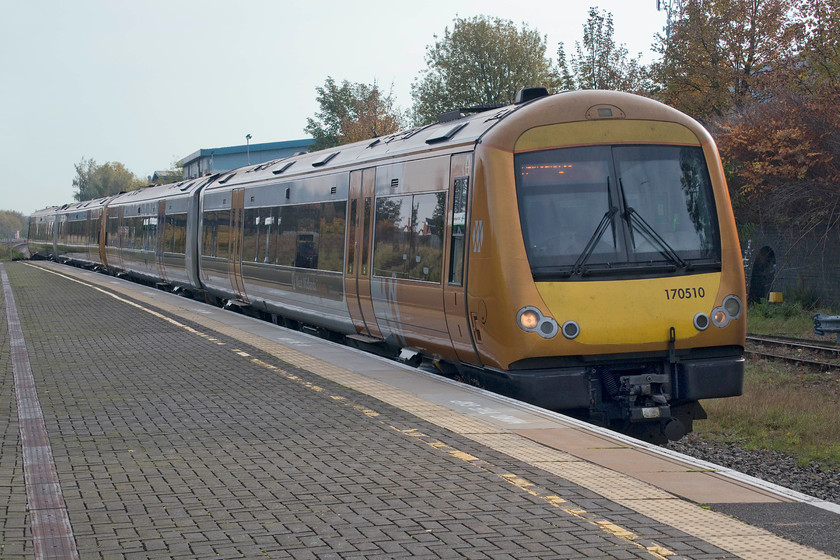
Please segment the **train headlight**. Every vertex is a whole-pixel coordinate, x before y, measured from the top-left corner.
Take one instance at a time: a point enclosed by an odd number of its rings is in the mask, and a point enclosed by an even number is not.
[[[720,328],[724,327],[732,320],[737,319],[741,316],[743,308],[741,301],[736,295],[730,295],[725,298],[722,306],[713,310],[712,315],[712,320],[715,325]]]
[[[698,313],[694,318],[694,325],[697,330],[702,331],[707,329],[710,321],[709,316],[704,313]]]
[[[713,311],[712,320],[715,325],[720,328],[724,327],[729,323],[729,318],[725,312],[722,308],[718,308]]]
[[[531,307],[527,307],[520,310],[517,317],[517,322],[522,329],[529,332],[533,332],[537,327],[541,318],[541,313],[536,309]]]
[[[740,300],[737,296],[731,295],[724,299],[723,306],[724,309],[731,319],[736,319],[740,317],[742,309],[742,305]]]
[[[517,317],[517,323],[521,329],[527,332],[535,332],[543,338],[550,339],[557,335],[560,329],[559,325],[553,318],[543,316],[539,310],[533,307],[525,307],[518,312]]]

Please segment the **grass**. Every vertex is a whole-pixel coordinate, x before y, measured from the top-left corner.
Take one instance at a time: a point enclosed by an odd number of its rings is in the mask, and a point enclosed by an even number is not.
[[[840,375],[833,373],[816,373],[791,365],[761,360],[750,360],[746,367],[744,393],[741,397],[707,400],[702,403],[710,419],[694,423],[697,434],[709,440],[729,442],[751,449],[762,449],[779,451],[794,457],[800,465],[816,463],[832,468],[840,468]],[[748,332],[782,335],[813,339],[813,315],[817,312],[798,304],[773,304],[759,303],[748,309]],[[834,335],[822,339],[833,341]]]
[[[755,334],[776,335],[783,335],[801,338],[815,338],[813,324],[813,316],[818,313],[830,315],[838,315],[840,311],[803,305],[796,302],[787,302],[779,304],[774,304],[763,300],[759,303],[752,304],[747,311],[748,331]],[[833,336],[823,339],[829,341],[833,340]]]
[[[838,401],[840,394],[840,380],[818,377],[825,374],[798,373],[791,367],[771,362],[760,361],[747,365],[743,397],[703,401],[710,419],[695,424],[698,434],[710,440],[731,442],[750,449],[766,449],[779,451],[792,456],[802,465],[815,462],[834,468],[840,468],[840,409]]]
[[[14,248],[10,251],[8,245],[0,245],[0,262],[8,262],[12,260],[19,260],[24,258],[24,254]]]

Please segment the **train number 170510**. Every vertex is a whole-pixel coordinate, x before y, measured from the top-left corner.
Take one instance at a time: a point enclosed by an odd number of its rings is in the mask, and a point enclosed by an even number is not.
[[[703,287],[692,287],[690,288],[665,289],[666,295],[666,299],[669,300],[701,298],[705,298],[705,291]]]

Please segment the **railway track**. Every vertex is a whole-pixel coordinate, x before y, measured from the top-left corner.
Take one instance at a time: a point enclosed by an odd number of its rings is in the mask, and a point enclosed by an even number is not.
[[[745,355],[790,363],[822,371],[840,371],[840,345],[828,343],[778,336],[748,334]]]

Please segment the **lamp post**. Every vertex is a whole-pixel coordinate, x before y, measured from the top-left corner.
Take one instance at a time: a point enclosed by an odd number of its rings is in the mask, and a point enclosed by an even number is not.
[[[252,135],[250,134],[246,134],[246,146],[247,164],[250,165],[250,146],[249,146]]]

